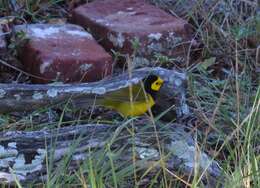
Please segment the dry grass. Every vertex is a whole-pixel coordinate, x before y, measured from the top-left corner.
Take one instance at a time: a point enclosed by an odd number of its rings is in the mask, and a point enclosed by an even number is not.
[[[183,1],[183,3],[188,2],[193,8],[187,10],[183,9],[182,16],[193,25],[195,32],[195,39],[203,44],[200,57],[195,60],[191,54],[184,69],[189,75],[189,102],[193,112],[197,118],[197,122],[194,126],[194,133],[197,138],[197,150],[204,150],[220,163],[224,175],[223,180],[224,187],[260,187],[260,114],[259,59],[260,17],[257,7],[257,1],[249,1],[245,0],[235,1],[218,0],[206,5],[206,1]],[[123,164],[119,165],[115,163],[116,155],[120,155],[120,151],[111,151],[108,144],[108,148],[104,148],[98,151],[90,151],[92,157],[82,165],[80,169],[73,174],[68,174],[69,157],[65,158],[63,166],[53,173],[51,161],[49,164],[48,179],[44,187],[58,187],[69,184],[74,186],[91,187],[130,187],[134,185],[140,185],[148,176],[149,180],[147,187],[203,187],[200,176],[195,172],[195,176],[188,179],[177,175],[167,169],[163,157],[160,161],[160,170],[152,175],[149,170],[141,171],[136,168],[133,144],[133,164],[128,166]],[[14,17],[14,24],[31,22],[48,21],[54,18],[63,18],[69,16],[68,6],[72,6],[71,1],[45,0],[37,0],[15,1],[19,11],[14,11],[15,7],[9,0],[0,0],[0,15]],[[59,115],[48,109],[30,114],[18,116],[0,115],[0,130],[20,129],[27,130],[34,130],[48,125],[53,127],[76,122],[83,122],[96,121],[86,117],[88,113],[78,113],[65,110]],[[152,0],[171,13],[177,12],[175,4],[165,0]],[[109,162],[104,164],[105,154],[109,156]],[[66,120],[66,116],[75,117],[71,122]]]

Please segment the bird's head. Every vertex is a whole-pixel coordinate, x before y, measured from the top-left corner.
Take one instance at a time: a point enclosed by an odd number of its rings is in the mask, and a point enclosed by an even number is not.
[[[164,82],[159,76],[155,75],[151,75],[147,76],[144,80],[144,87],[146,92],[150,94],[151,94],[154,98],[156,94],[160,89]]]

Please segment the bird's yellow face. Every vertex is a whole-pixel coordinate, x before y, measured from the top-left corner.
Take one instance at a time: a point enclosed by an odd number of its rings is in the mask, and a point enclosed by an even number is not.
[[[164,81],[159,77],[156,78],[158,79],[154,81],[151,85],[151,89],[154,91],[159,91]]]

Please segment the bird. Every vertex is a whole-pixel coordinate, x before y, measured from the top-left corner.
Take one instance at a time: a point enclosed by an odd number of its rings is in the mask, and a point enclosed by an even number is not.
[[[157,94],[161,88],[164,82],[164,80],[158,76],[153,74],[146,76],[142,81],[142,82],[132,85],[132,87],[128,87],[119,89],[119,90],[108,93],[102,98],[104,99],[97,99],[96,105],[97,104],[99,104],[105,107],[112,109],[116,111],[123,117],[132,117],[139,116],[144,114],[155,105],[155,101],[157,96]],[[131,98],[131,91],[132,93],[132,101]]]

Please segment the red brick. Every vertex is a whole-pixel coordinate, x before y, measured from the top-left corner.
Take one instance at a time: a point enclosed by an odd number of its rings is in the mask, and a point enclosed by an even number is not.
[[[131,41],[138,37],[141,47],[138,52],[140,56],[150,57],[155,54],[158,53],[169,56],[182,59],[187,56],[187,50],[192,38],[192,30],[189,24],[184,20],[171,15],[160,9],[152,5],[145,3],[144,0],[97,0],[80,6],[73,11],[72,17],[72,21],[84,27],[89,29],[100,42],[107,51],[113,49],[123,53],[132,53],[133,51]]]
[[[26,36],[30,40],[20,48],[19,56],[26,70],[30,73],[43,79],[36,78],[32,78],[33,82],[40,83],[46,83],[52,81],[74,82],[83,81],[94,81],[102,79],[105,75],[111,74],[112,62],[112,58],[94,39],[89,33],[79,26],[68,24],[33,24],[29,25],[20,25],[15,27],[16,33],[20,31],[25,32]]]

